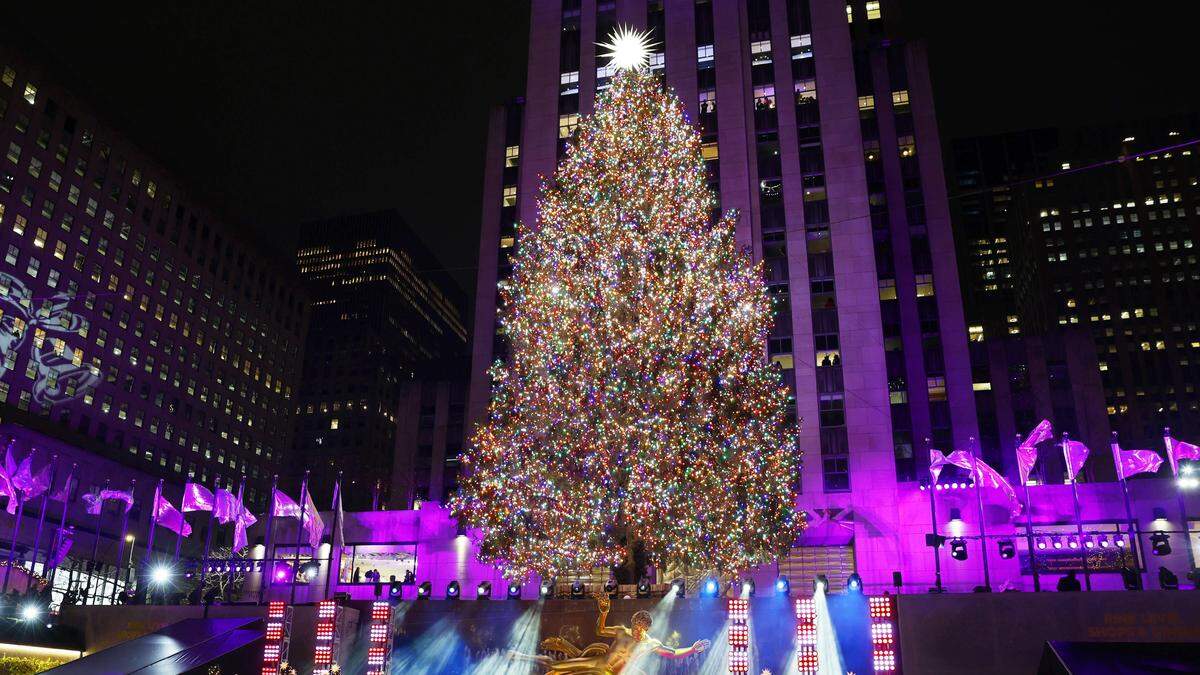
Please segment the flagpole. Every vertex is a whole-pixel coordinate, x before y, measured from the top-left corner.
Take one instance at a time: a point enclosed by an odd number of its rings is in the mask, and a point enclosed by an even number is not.
[[[1062,448],[1068,471],[1072,491],[1074,511],[1076,522],[1081,564],[1085,582],[1085,586],[1088,591],[1092,590],[1088,568],[1081,517],[1081,512],[1077,489],[1077,474],[1071,470],[1071,462],[1068,450],[1069,434],[1063,431],[1062,438]]]
[[[278,479],[278,474],[272,476],[271,490],[265,530],[265,543],[263,569],[260,579],[260,585],[258,599],[258,604],[262,605],[266,591],[270,587],[274,574],[274,558],[271,552],[273,523]]]
[[[32,550],[32,555],[30,567],[30,573],[27,578],[27,582],[26,593],[32,588],[33,575],[32,571],[37,562],[46,513],[48,507],[49,497],[57,478],[58,460],[58,454],[53,454],[51,461],[51,470],[50,483],[43,494],[38,523]],[[43,565],[43,576],[45,576],[45,565]]]
[[[292,574],[290,600],[290,604],[295,604],[296,580],[298,576],[300,555],[300,551],[307,508],[308,497],[307,493],[309,477],[309,471],[306,470],[302,480],[299,505],[300,515],[295,546],[294,561],[292,569]]]
[[[197,597],[198,602],[204,607],[204,617],[207,618],[208,606],[205,600],[205,583],[211,550],[211,545],[215,523],[216,497],[219,486],[219,479],[214,478],[212,494],[212,502],[209,510],[210,516],[208,525],[206,529],[205,543],[201,558],[199,582]]]
[[[11,484],[11,494],[10,499],[17,499],[17,507],[16,518],[14,522],[10,545],[4,577],[2,593],[7,593],[9,585],[11,572],[14,559],[16,543],[18,536],[22,519],[25,500],[18,495],[22,490]],[[32,474],[32,456],[35,450],[31,450],[29,460]]]
[[[1033,579],[1034,592],[1040,592],[1040,580],[1037,565],[1034,542],[1034,536],[1032,514],[1032,505],[1027,476],[1023,483],[1023,488],[1025,497],[1026,523],[1026,530],[1027,546],[1031,571]],[[1022,442],[1022,438],[1019,432],[1016,436],[1017,449],[1019,449]]]
[[[940,593],[944,592],[941,569],[939,551],[937,517],[936,512],[935,493],[937,485],[937,481],[931,471],[930,485],[929,483],[931,523],[933,536],[932,547],[935,564],[935,592]],[[931,439],[927,437],[925,439],[926,453],[928,454],[932,449]]]
[[[335,571],[333,566],[334,554],[341,510],[338,506],[341,498],[341,489],[342,473],[340,470],[337,475],[334,490],[334,497],[331,504],[331,510],[333,510],[333,528],[331,531],[329,554],[327,565],[324,599],[328,599],[330,591],[331,581]]]
[[[1196,570],[1196,565],[1195,555],[1192,546],[1190,536],[1190,526],[1188,518],[1185,498],[1176,480],[1175,490],[1184,534],[1184,548],[1187,550],[1189,562],[1189,570]],[[1164,428],[1164,439],[1170,438],[1170,427]],[[1172,460],[1173,481],[1177,478],[1174,474],[1176,464],[1178,460]],[[1173,454],[1173,448],[1168,448],[1168,452]]]
[[[60,544],[68,509],[68,505],[70,500],[71,484],[74,472],[77,467],[77,463],[73,463],[64,486],[62,506],[58,528],[52,542],[47,554],[47,563]],[[48,578],[53,586],[53,582],[57,572],[57,566],[56,564],[51,574]]]
[[[181,494],[179,514],[180,520],[179,529],[176,534],[177,534],[174,552],[172,562],[173,565],[177,565],[180,557],[182,540],[183,540],[183,531],[186,524],[186,512],[182,511],[183,503],[183,498]]]
[[[976,489],[979,512],[979,528],[985,587],[990,591],[990,578],[984,504],[982,493],[981,475],[978,469],[978,462],[975,437],[970,437],[969,442],[969,451],[971,455],[973,479]]]
[[[1117,474],[1121,482],[1129,535],[1131,552],[1134,557],[1134,567],[1139,567],[1139,554],[1140,542],[1135,526],[1136,521],[1133,516],[1131,505],[1131,500],[1127,483],[1127,479],[1124,474],[1118,453],[1119,443],[1118,432],[1113,431],[1111,445]],[[1140,571],[1137,571],[1138,586],[1142,587],[1142,576]]]
[[[117,578],[124,567],[121,562],[124,560],[124,549],[129,517],[129,509],[127,509],[123,515],[121,531],[118,541],[118,550],[116,560],[114,567],[114,575],[113,592],[112,596],[114,604],[116,599]],[[132,479],[130,486],[130,494],[133,495],[136,487],[136,479]],[[128,590],[128,582],[129,578],[128,571],[126,568],[125,572],[126,584],[126,590]]]

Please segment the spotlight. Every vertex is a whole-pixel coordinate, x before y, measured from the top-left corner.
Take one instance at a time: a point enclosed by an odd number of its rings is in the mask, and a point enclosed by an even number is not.
[[[959,561],[965,561],[968,557],[968,553],[965,539],[959,538],[953,538],[950,543],[950,553],[952,558]]]
[[[1159,582],[1161,590],[1179,590],[1179,577],[1166,567],[1160,567],[1159,572]]]
[[[22,607],[20,611],[20,615],[23,620],[30,623],[37,621],[41,615],[41,608],[34,604],[27,604]]]
[[[1036,547],[1040,550],[1045,550],[1047,545],[1045,539],[1039,537],[1036,541]]]
[[[481,581],[477,587],[477,597],[482,600],[485,600],[490,598],[492,591],[492,584],[488,581]]]
[[[1061,539],[1057,537],[1052,539],[1052,544],[1053,548],[1057,549],[1061,549],[1063,546]]]
[[[814,592],[825,592],[829,589],[829,584],[827,576],[823,574],[819,574],[815,576],[813,584],[814,588]]]
[[[719,594],[720,586],[719,582],[714,578],[707,578],[703,583],[701,587],[701,597],[715,597]]]
[[[750,578],[746,578],[741,585],[741,591],[742,597],[754,597],[755,591],[755,582]]]
[[[548,598],[553,596],[556,582],[554,578],[550,578],[550,579],[542,581],[540,588],[540,596],[543,598]]]
[[[508,584],[507,595],[508,599],[519,599],[521,594],[521,585],[517,583],[513,582]]]
[[[788,579],[785,575],[780,575],[775,583],[775,594],[786,597],[790,594],[790,583]]]
[[[615,578],[611,577],[605,582],[604,589],[605,594],[614,599],[617,597],[619,590],[619,586]]]
[[[685,598],[686,586],[685,581],[681,578],[677,578],[671,582],[671,590],[676,593],[676,597],[681,598]]]
[[[1098,543],[1101,548],[1108,548],[1110,544],[1109,540],[1106,536],[1102,536],[1098,538]]]
[[[1015,557],[1015,553],[1016,551],[1014,542],[1011,540],[1002,540],[998,542],[999,556],[1003,559],[1011,559]]]
[[[431,589],[432,587],[430,581],[426,581],[421,583],[418,587],[418,598],[423,598],[428,599],[431,595]]]
[[[389,597],[394,598],[400,598],[402,593],[403,586],[401,582],[393,580],[389,582]]]
[[[1158,556],[1170,555],[1172,551],[1169,541],[1169,535],[1162,531],[1157,531],[1149,537],[1153,555]]]
[[[1086,535],[1083,540],[1083,544],[1086,549],[1093,549],[1096,544],[1091,535]]]
[[[152,584],[160,586],[169,583],[173,575],[172,570],[168,565],[157,565],[150,570],[150,580]]]
[[[1076,538],[1070,537],[1072,538],[1068,538],[1068,548],[1075,549],[1079,548],[1079,543]]]
[[[1124,548],[1126,544],[1125,539],[1118,537],[1114,537],[1114,541],[1115,545],[1119,548]]]
[[[647,578],[643,577],[637,584],[636,595],[639,598],[649,598],[651,594],[651,584]]]
[[[292,568],[286,563],[280,563],[275,566],[273,575],[276,581],[284,581],[288,579]],[[216,567],[212,571],[218,571]]]
[[[446,595],[447,599],[454,599],[459,597],[461,588],[459,583],[457,580],[453,580],[447,584]]]
[[[579,580],[577,580],[571,583],[570,592],[571,598],[576,599],[583,599],[586,595],[586,588],[583,582]]]
[[[856,572],[850,574],[847,579],[847,583],[846,587],[849,592],[855,592],[857,593],[862,591],[862,580],[860,575]]]
[[[318,576],[320,568],[319,562],[314,561],[310,561],[300,566],[300,573],[301,579],[305,582],[310,582]]]

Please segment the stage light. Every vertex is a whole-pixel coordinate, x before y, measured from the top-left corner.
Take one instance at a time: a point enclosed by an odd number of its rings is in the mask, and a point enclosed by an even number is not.
[[[280,563],[275,565],[274,572],[274,579],[277,581],[285,581],[289,576],[292,567],[286,563]],[[218,571],[216,567],[212,571]]]
[[[1172,551],[1169,541],[1169,535],[1162,531],[1157,531],[1149,537],[1153,555],[1158,556],[1170,555]]]
[[[961,538],[956,538],[951,540],[950,545],[950,554],[953,559],[960,561],[964,561],[969,557],[965,540]]]
[[[509,599],[519,599],[521,592],[521,585],[514,582],[508,584],[507,595]]]
[[[460,593],[460,585],[457,580],[453,580],[447,584],[446,595],[447,599],[455,599],[459,597]]]
[[[1098,539],[1098,545],[1102,548],[1108,548],[1110,544],[1109,540],[1108,540],[1107,536],[1099,536]]]
[[[858,593],[862,592],[862,580],[860,575],[856,572],[850,574],[847,579],[847,583],[846,587],[848,592]]]
[[[166,565],[155,565],[150,572],[150,580],[152,584],[161,586],[170,582],[173,574],[172,569]]]
[[[586,588],[583,582],[579,580],[575,580],[570,587],[570,596],[574,599],[583,599],[586,595]]]
[[[37,621],[41,615],[41,611],[40,607],[34,604],[27,604],[22,607],[20,611],[20,615],[23,620],[30,623]]]
[[[814,586],[814,592],[826,592],[829,588],[829,584],[827,576],[823,574],[819,574],[815,576],[813,584]]]
[[[1088,535],[1083,538],[1083,544],[1086,549],[1093,549],[1096,544],[1091,535]]]
[[[786,597],[790,595],[790,580],[784,575],[780,575],[775,582],[775,594]]]
[[[1044,538],[1039,537],[1036,541],[1036,547],[1040,550],[1044,550],[1047,546],[1046,542]]]
[[[1114,541],[1115,545],[1119,548],[1124,548],[1126,544],[1124,538],[1118,537],[1114,537]]]
[[[492,585],[490,581],[481,581],[477,587],[477,598],[486,600],[490,598],[492,591]]]
[[[648,579],[643,577],[637,584],[636,595],[639,598],[649,598],[651,594],[651,585]]]
[[[1068,540],[1068,548],[1075,549],[1079,547],[1079,543],[1077,539],[1071,536]]]
[[[1160,567],[1159,572],[1159,582],[1161,590],[1179,590],[1179,577],[1166,567]]]
[[[541,598],[548,598],[553,596],[555,588],[556,582],[555,578],[551,578],[542,582],[539,590]]]
[[[1053,537],[1052,542],[1053,548],[1057,549],[1061,549],[1063,546],[1061,539],[1057,537]]]
[[[429,598],[431,595],[431,589],[432,587],[430,581],[426,581],[421,583],[418,587],[418,598]]]
[[[315,561],[310,561],[300,566],[300,573],[301,579],[305,582],[310,582],[318,577],[320,567],[319,563]]]
[[[701,587],[701,597],[715,597],[719,594],[720,586],[719,581],[714,578],[708,578],[703,583]]]
[[[619,586],[615,578],[609,577],[604,586],[604,592],[611,598],[616,598],[619,591]]]
[[[742,597],[754,597],[755,591],[755,583],[753,579],[747,578],[741,583],[741,591]]]
[[[686,587],[685,581],[681,578],[677,578],[671,582],[671,590],[675,592],[677,598],[681,598],[685,597]]]
[[[1014,542],[1011,540],[1000,540],[998,543],[999,554],[1002,559],[1013,559],[1016,551]]]

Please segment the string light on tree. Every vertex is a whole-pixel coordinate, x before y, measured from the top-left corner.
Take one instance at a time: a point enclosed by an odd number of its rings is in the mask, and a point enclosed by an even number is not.
[[[499,565],[511,579],[537,573],[545,578],[623,561],[639,541],[655,564],[729,573],[773,559],[792,544],[804,522],[793,506],[800,459],[787,411],[792,404],[776,367],[765,362],[763,346],[773,319],[761,269],[735,244],[735,211],[712,223],[713,196],[709,190],[697,132],[686,121],[680,100],[645,70],[647,35],[623,30],[606,42],[619,69],[610,88],[598,97],[594,115],[584,119],[553,179],[543,180],[537,226],[520,223],[512,277],[500,285],[500,330],[511,346],[507,361],[492,365],[493,390],[487,420],[477,429],[463,460],[462,488],[451,504],[457,516],[482,532],[480,558]]]

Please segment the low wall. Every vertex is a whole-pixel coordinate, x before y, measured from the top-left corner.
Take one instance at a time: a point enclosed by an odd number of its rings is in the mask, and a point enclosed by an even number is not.
[[[1200,593],[1187,591],[1002,593],[982,594],[900,595],[898,607],[901,658],[904,672],[934,675],[966,672],[1001,675],[1036,672],[1045,642],[1052,640],[1106,642],[1200,642]]]

